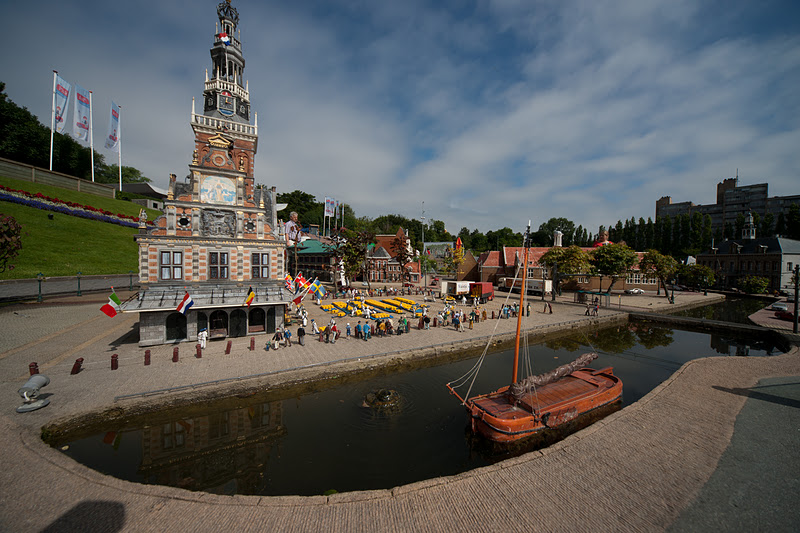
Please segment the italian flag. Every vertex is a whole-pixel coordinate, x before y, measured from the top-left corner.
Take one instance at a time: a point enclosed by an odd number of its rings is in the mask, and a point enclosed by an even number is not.
[[[121,301],[117,296],[112,286],[112,293],[109,297],[109,302],[102,306],[100,310],[108,316],[112,317],[116,316],[120,309]]]

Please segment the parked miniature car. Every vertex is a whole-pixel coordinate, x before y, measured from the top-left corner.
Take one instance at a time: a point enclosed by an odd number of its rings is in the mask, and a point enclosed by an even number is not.
[[[771,310],[779,311],[788,311],[788,307],[787,303],[783,302],[774,302],[770,307]]]
[[[779,311],[775,311],[775,317],[780,319],[787,320],[794,320],[794,316],[793,312],[788,311],[778,310]]]
[[[624,290],[625,294],[631,294],[635,295],[636,294],[644,294],[644,290],[640,288],[630,288],[632,289],[628,289]]]

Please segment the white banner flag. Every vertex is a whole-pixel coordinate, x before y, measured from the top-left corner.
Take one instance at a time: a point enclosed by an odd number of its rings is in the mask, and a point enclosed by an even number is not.
[[[115,152],[119,150],[119,106],[112,101],[110,118],[109,122],[108,133],[106,138],[105,147]]]
[[[325,197],[325,203],[324,216],[329,217],[335,216],[334,215],[334,200],[333,198]]]
[[[66,121],[71,85],[57,74],[56,77],[57,78],[55,94],[55,123],[57,132],[62,133],[66,124]]]
[[[89,141],[89,126],[90,108],[89,91],[76,84],[74,91],[75,96],[74,101],[74,106],[73,133],[76,138],[81,139],[85,141]]]

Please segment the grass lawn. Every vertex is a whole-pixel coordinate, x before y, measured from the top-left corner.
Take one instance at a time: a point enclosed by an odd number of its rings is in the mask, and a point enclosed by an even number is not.
[[[0,213],[13,216],[23,228],[22,239],[23,246],[18,256],[11,261],[15,267],[0,274],[0,279],[34,278],[40,272],[47,276],[74,276],[79,270],[83,275],[106,274],[126,274],[131,270],[138,272],[138,247],[132,237],[137,233],[137,229],[57,213],[53,213],[54,219],[49,221],[47,211],[8,202],[0,202]],[[61,194],[62,189],[56,189],[56,194],[40,191],[44,194],[66,200],[66,195]],[[118,212],[124,212],[82,200],[71,200]],[[136,205],[131,203],[109,199],[108,201]]]

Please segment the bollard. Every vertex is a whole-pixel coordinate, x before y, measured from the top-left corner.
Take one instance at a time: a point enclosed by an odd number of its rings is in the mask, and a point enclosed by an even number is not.
[[[495,318],[495,312],[493,309],[492,312],[491,319],[494,320]]]
[[[173,356],[172,361],[174,362],[178,362],[179,360],[179,349],[176,345],[173,350]]]
[[[29,369],[30,375],[32,375],[39,374],[38,363],[34,362],[33,362],[29,364]]]
[[[111,357],[111,370],[117,370],[118,368],[118,354],[113,354]]]
[[[230,340],[228,340],[225,352],[225,354],[230,354],[231,349],[232,345],[232,341]]]
[[[255,338],[253,337],[251,337],[250,347],[250,351],[254,351],[255,347]]]
[[[202,351],[201,346],[200,344],[196,344],[196,358],[202,358]]]
[[[323,331],[320,331],[319,334],[319,342],[323,342],[324,335]]]
[[[77,358],[74,363],[74,364],[70,373],[71,375],[75,375],[79,373],[80,372],[82,368],[82,364],[84,360],[83,358]]]
[[[438,316],[437,318],[436,315],[433,319],[433,327],[437,327]]]
[[[149,366],[150,365],[151,353],[150,349],[146,349],[148,350],[145,350],[144,359],[144,364],[145,366]]]

